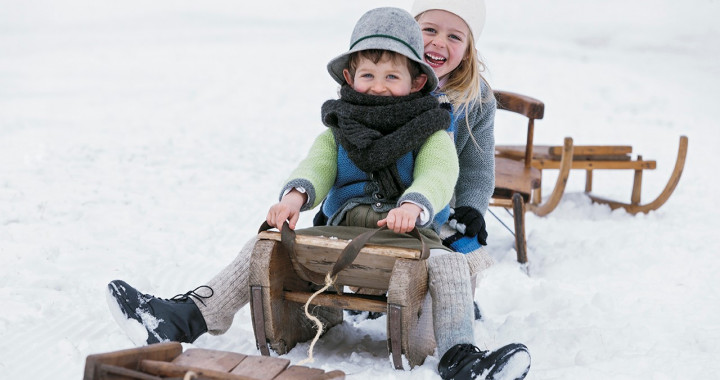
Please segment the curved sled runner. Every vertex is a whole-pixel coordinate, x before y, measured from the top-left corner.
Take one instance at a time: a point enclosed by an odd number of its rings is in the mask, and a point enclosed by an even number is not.
[[[593,202],[609,205],[611,209],[623,208],[630,214],[645,213],[656,210],[666,202],[674,191],[681,177],[685,164],[688,146],[688,138],[685,136],[680,136],[678,152],[675,166],[672,172],[669,180],[662,192],[651,202],[644,204],[640,204],[640,197],[642,178],[642,169],[636,169],[635,174],[631,198],[631,202],[627,203],[609,200],[591,194],[586,179],[586,192]],[[642,160],[642,156],[638,156],[638,161]]]

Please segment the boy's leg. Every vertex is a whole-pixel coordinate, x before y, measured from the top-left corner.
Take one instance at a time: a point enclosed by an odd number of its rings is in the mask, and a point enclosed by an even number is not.
[[[206,284],[214,291],[211,297],[202,299],[193,299],[202,314],[207,326],[208,332],[213,335],[219,335],[225,333],[230,327],[237,311],[249,302],[249,280],[250,260],[257,238],[255,237],[247,242],[233,261]]]
[[[257,238],[252,238],[243,248],[233,261],[206,284],[184,294],[178,295],[170,299],[162,299],[148,294],[144,294],[123,281],[117,280],[108,283],[108,304],[115,319],[137,345],[157,343],[163,341],[192,342],[205,332],[209,332],[214,335],[222,334],[228,330],[237,311],[249,302],[249,276],[250,258]]]
[[[438,367],[442,379],[488,379],[492,380],[503,379],[523,379],[529,370],[530,364],[530,356],[526,346],[516,343],[504,346],[494,351],[483,351],[477,348],[474,343],[473,324],[474,310],[473,310],[470,268],[468,261],[464,255],[457,253],[436,254],[431,253],[428,263],[428,275],[430,294],[432,298],[432,308],[433,324],[438,352],[441,357]]]

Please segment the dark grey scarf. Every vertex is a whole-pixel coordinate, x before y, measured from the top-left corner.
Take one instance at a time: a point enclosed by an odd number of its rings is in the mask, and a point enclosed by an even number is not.
[[[434,133],[439,130],[447,129],[450,124],[450,114],[442,109],[434,96],[419,92],[400,97],[378,96],[361,94],[346,85],[341,88],[340,99],[326,101],[322,107],[322,122],[331,129],[336,139],[348,153],[349,157],[358,168],[371,174],[380,187],[380,192],[387,198],[396,198],[405,190],[395,164],[397,160],[407,153],[417,149]]]

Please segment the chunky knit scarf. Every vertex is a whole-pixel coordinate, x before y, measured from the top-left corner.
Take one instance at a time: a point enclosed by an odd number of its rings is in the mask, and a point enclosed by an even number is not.
[[[395,164],[402,156],[417,149],[436,131],[448,128],[450,121],[450,114],[439,107],[438,101],[430,94],[418,92],[400,97],[378,96],[361,94],[346,85],[341,88],[339,100],[327,100],[322,107],[322,122],[331,129],[335,138],[348,153],[349,157],[358,168],[371,174],[380,187],[379,191],[387,198],[397,198],[405,190]]]

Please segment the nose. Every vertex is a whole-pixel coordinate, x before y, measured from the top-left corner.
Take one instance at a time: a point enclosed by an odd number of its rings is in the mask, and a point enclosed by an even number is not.
[[[431,44],[434,46],[439,47],[443,47],[444,45],[442,39],[437,36],[433,38],[432,37]]]
[[[386,91],[386,87],[384,82],[379,80],[375,80],[377,81],[374,81],[371,87],[371,92],[374,94],[382,94]]]

